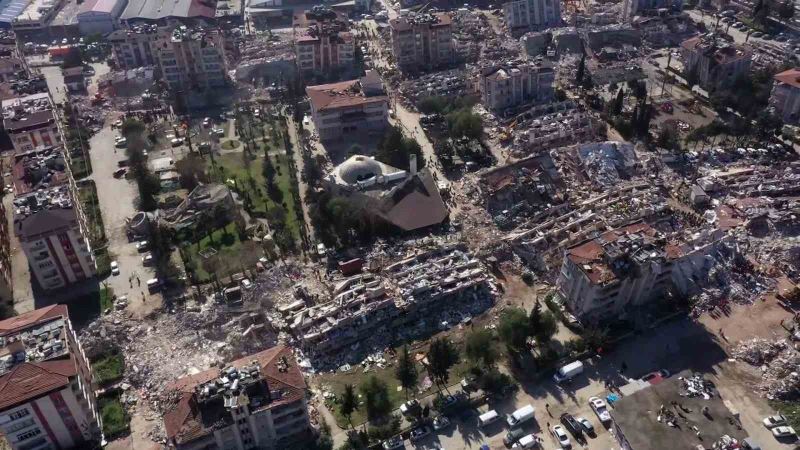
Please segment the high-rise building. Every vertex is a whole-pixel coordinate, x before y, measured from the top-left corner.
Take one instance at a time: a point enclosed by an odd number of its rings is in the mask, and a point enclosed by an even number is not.
[[[231,362],[224,369],[214,368],[176,380],[167,390],[177,392],[177,404],[167,410],[163,417],[168,448],[175,449],[208,449],[212,448],[237,450],[260,449],[278,449],[311,433],[306,400],[306,383],[289,347],[278,346]]]
[[[529,103],[543,103],[552,100],[554,95],[554,87],[555,73],[551,65],[543,62],[525,61],[515,61],[492,67],[483,70],[479,79],[482,103],[489,109],[500,111],[511,107],[523,105]]]
[[[88,232],[85,216],[71,189],[72,185],[64,185],[51,188],[38,190],[14,199],[13,204],[15,209],[14,220],[15,233],[19,240],[28,260],[33,275],[43,290],[55,290],[90,278],[96,274],[95,261],[87,238]]]
[[[633,17],[653,14],[660,10],[664,9],[675,12],[680,12],[683,7],[683,0],[623,0],[623,20],[630,21]]]
[[[448,65],[453,62],[454,54],[454,45],[452,35],[452,20],[448,13],[426,14],[420,14],[411,13],[390,20],[392,51],[399,68],[404,71],[414,71]]]
[[[770,105],[774,107],[784,123],[792,124],[796,124],[800,122],[800,68],[793,68],[774,75],[774,84],[770,99]]]
[[[514,0],[503,4],[503,10],[505,18],[509,28],[524,28],[539,29],[557,26],[561,25],[561,13],[559,0]]]
[[[708,34],[686,40],[681,45],[681,57],[684,68],[684,77],[691,83],[695,83],[708,92],[729,87],[739,78],[748,74],[751,66],[752,51],[747,45],[733,44],[713,34]]]
[[[97,409],[91,369],[70,322],[66,305],[54,305],[26,313],[0,322],[0,431],[6,438],[13,450],[56,449],[76,449],[91,448],[101,440],[101,419]]]
[[[353,34],[350,32],[346,17],[341,18],[334,12],[328,8],[317,6],[311,10],[303,13],[295,19],[295,35],[294,39],[297,65],[300,71],[306,73],[328,73],[352,68],[354,62],[355,40]]]

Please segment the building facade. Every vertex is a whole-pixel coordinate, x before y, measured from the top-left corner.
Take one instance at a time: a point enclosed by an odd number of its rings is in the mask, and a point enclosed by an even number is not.
[[[555,73],[551,65],[544,63],[520,61],[490,68],[482,72],[479,80],[482,103],[488,108],[497,111],[501,111],[505,109],[530,103],[543,103],[551,101],[554,96],[554,89]]]
[[[681,57],[684,68],[684,75],[690,82],[694,82],[703,89],[709,92],[730,87],[738,78],[748,75],[751,65],[752,51],[749,47],[737,44],[732,44],[712,34],[685,40],[681,45]]]
[[[81,4],[77,16],[78,28],[81,34],[85,36],[96,34],[106,34],[111,32],[117,28],[119,18],[129,2],[126,0],[88,0]]]
[[[683,0],[623,0],[623,18],[625,21],[629,21],[636,16],[655,14],[659,9],[666,9],[675,12],[680,12],[683,7]]]
[[[35,32],[47,28],[62,6],[64,2],[63,0],[32,0],[17,16],[11,23],[12,29],[16,32],[24,35],[28,32]]]
[[[93,277],[96,273],[95,261],[87,238],[88,234],[85,218],[79,204],[75,201],[70,184],[47,189],[42,189],[14,199],[15,213],[14,222],[15,232],[27,257],[31,271],[43,290],[55,290]]]
[[[791,124],[796,124],[800,123],[800,68],[793,68],[774,75],[774,84],[770,99],[770,105],[775,108],[777,113],[782,119],[784,123]]]
[[[282,346],[277,346],[232,362],[222,369],[215,368],[177,380],[168,389],[177,392],[180,397],[177,405],[166,413],[163,418],[167,437],[167,447],[171,449],[209,449],[213,448],[237,450],[264,449],[279,449],[311,432],[306,399],[306,383],[290,349]]]
[[[9,229],[7,220],[3,220],[0,224],[0,303],[8,305],[13,305],[13,286],[12,265],[10,239]],[[4,205],[0,204],[0,216],[6,217],[6,209]]]
[[[91,369],[70,322],[66,305],[54,305],[5,320],[0,322],[0,430],[13,450],[91,448],[101,440],[101,420],[97,408]]]
[[[560,2],[557,0],[514,0],[503,4],[503,13],[509,28],[527,28],[538,29],[559,26],[562,22],[561,17]]]
[[[410,14],[390,20],[391,38],[393,55],[400,69],[404,71],[415,71],[448,65],[453,62],[454,54],[454,44],[452,34],[452,20],[448,13],[426,14]]]
[[[630,308],[643,305],[663,295],[672,288],[683,295],[691,291],[698,276],[704,275],[710,268],[711,261],[707,258],[727,236],[718,230],[702,234],[693,241],[684,243],[668,242],[667,237],[643,222],[635,222],[626,226],[605,232],[598,237],[578,244],[567,249],[557,283],[558,289],[568,308],[581,322],[593,324],[624,317]]]
[[[302,73],[310,73],[325,74],[349,69],[353,67],[355,47],[355,39],[349,28],[347,18],[339,15],[327,7],[317,6],[295,17],[294,40],[297,66]]]
[[[13,144],[15,152],[20,153],[26,152],[43,147],[59,146],[63,143],[54,114],[51,101],[48,93],[39,93],[23,97],[6,100],[2,101],[3,111],[3,125]]]
[[[366,95],[360,80],[350,80],[341,82],[307,87],[306,92],[309,97],[313,122],[320,139],[324,141],[338,139],[348,133],[381,131],[386,128],[388,121],[388,98],[384,95]]]

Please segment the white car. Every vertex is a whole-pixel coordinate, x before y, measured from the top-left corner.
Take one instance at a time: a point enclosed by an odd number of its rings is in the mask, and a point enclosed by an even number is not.
[[[405,448],[403,440],[397,437],[395,437],[388,440],[384,441],[382,445],[383,449],[388,450],[394,450],[398,449]]]
[[[763,423],[766,428],[772,428],[786,424],[786,417],[780,414],[769,416],[763,419]]]
[[[604,423],[610,421],[611,417],[606,405],[604,401],[596,397],[590,397],[589,400],[590,405],[598,417],[600,421]]]
[[[772,433],[776,438],[787,437],[795,436],[795,431],[792,427],[788,426],[779,426],[772,429]]]
[[[126,147],[127,143],[127,139],[123,137],[119,137],[115,139],[115,146],[118,148],[122,148]]]
[[[324,244],[323,243],[319,243],[317,246],[317,251],[319,256],[325,256],[326,252],[326,248]]]
[[[110,264],[111,271],[112,275],[116,275],[115,276],[120,274],[120,271],[119,266],[117,261],[112,261]]]
[[[249,279],[246,278],[242,280],[241,283],[242,288],[247,290],[252,289],[254,285],[253,284]]]
[[[556,425],[552,427],[552,433],[556,440],[557,440],[563,449],[571,448],[571,443],[569,437],[566,432],[564,428],[560,425]]]
[[[179,138],[174,138],[170,140],[171,145],[174,147],[175,147],[179,146],[183,144],[183,140]]]

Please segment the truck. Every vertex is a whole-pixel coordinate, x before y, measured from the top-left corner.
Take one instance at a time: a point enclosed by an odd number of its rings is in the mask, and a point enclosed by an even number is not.
[[[529,404],[518,409],[511,414],[507,416],[507,423],[510,428],[516,427],[534,418],[535,408],[530,404]]]
[[[571,380],[576,376],[583,372],[584,368],[582,361],[575,361],[559,368],[554,375],[553,379],[556,383],[560,383]]]

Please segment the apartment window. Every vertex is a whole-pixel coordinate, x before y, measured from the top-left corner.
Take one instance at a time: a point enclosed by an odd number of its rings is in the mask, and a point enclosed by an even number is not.
[[[27,408],[23,408],[21,409],[10,414],[9,415],[10,422],[18,419],[29,415],[29,412]]]
[[[9,426],[5,429],[6,433],[12,433],[21,430],[30,426],[34,424],[35,422],[32,418],[31,419],[27,419],[14,424]]]
[[[51,261],[44,261],[46,262],[39,263],[38,266],[41,269],[53,266],[53,262]]]
[[[16,437],[18,442],[21,442],[26,440],[37,436],[41,434],[41,429],[37,428],[36,428],[29,431],[22,433],[18,434]]]

